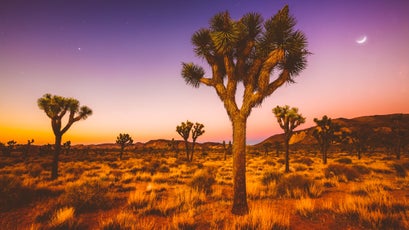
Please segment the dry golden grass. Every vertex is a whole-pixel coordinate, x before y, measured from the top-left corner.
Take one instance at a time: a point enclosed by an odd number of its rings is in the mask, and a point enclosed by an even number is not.
[[[12,209],[0,212],[0,226],[6,226],[10,229],[51,229],[55,226],[69,226],[73,229],[257,229],[289,229],[297,225],[309,227],[309,222],[314,221],[323,213],[328,214],[329,222],[341,227],[357,226],[358,228],[381,229],[390,226],[399,229],[409,228],[409,203],[405,196],[409,190],[409,177],[405,176],[407,169],[404,161],[383,160],[383,155],[376,155],[359,160],[354,157],[332,154],[327,165],[323,165],[319,156],[305,155],[300,151],[291,155],[291,167],[293,171],[287,174],[283,173],[283,159],[272,156],[248,155],[247,170],[247,192],[249,200],[250,214],[241,217],[230,215],[230,209],[232,198],[232,159],[230,155],[225,162],[222,154],[215,152],[203,157],[198,154],[192,164],[174,157],[174,152],[163,155],[126,153],[123,161],[119,161],[116,153],[107,151],[101,156],[91,150],[86,157],[74,152],[69,156],[63,156],[60,163],[60,177],[53,181],[48,180],[51,159],[35,157],[28,164],[7,158],[0,168],[0,177],[14,178],[8,181],[4,179],[0,192],[9,195],[0,197],[0,202],[8,202]],[[23,221],[13,222],[12,215],[16,215]],[[291,222],[294,218],[302,223]]]

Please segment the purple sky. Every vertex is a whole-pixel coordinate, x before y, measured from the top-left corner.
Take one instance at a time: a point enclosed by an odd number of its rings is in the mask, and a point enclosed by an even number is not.
[[[256,143],[281,131],[271,111],[274,106],[287,104],[298,108],[308,120],[302,128],[312,126],[314,117],[330,116],[351,118],[364,115],[398,113],[409,113],[409,1],[281,1],[277,0],[237,1],[227,0],[197,1],[154,1],[12,1],[2,0],[0,7],[0,142],[16,139],[20,144],[33,137],[37,144],[54,142],[49,119],[37,106],[36,100],[46,93],[77,98],[81,103],[93,109],[94,114],[86,120],[76,123],[62,139],[75,143],[93,143],[114,142],[117,135],[121,132],[129,133],[135,140],[144,142],[154,138],[181,139],[175,131],[175,126],[186,120],[204,123],[206,132],[198,141],[214,141],[231,140],[231,125],[223,106],[212,88],[203,86],[197,90],[185,85],[180,75],[181,62],[194,62],[207,66],[195,56],[189,39],[196,30],[208,26],[209,19],[218,12],[228,10],[234,19],[238,19],[247,12],[258,12],[268,19],[286,4],[290,5],[290,13],[298,20],[297,27],[306,33],[309,43],[309,49],[313,54],[308,59],[308,66],[296,79],[297,83],[280,88],[259,107],[254,109],[248,121],[248,143]],[[368,40],[360,45],[356,41],[365,36]]]

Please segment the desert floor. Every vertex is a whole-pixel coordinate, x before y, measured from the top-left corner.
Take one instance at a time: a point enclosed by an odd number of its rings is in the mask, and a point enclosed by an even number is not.
[[[250,214],[243,216],[233,216],[230,212],[233,194],[232,187],[232,157],[228,155],[226,161],[222,152],[196,153],[193,162],[186,162],[184,153],[180,152],[177,159],[174,153],[142,153],[126,152],[120,161],[118,151],[81,151],[73,150],[68,154],[61,154],[59,166],[59,179],[49,181],[52,155],[43,156],[33,154],[23,161],[20,153],[15,153],[10,157],[0,156],[0,229],[409,229],[409,177],[406,173],[409,169],[409,160],[405,155],[398,161],[391,155],[376,153],[366,154],[359,160],[354,156],[343,153],[330,153],[328,162],[325,166],[318,155],[301,151],[290,153],[290,173],[283,173],[284,167],[283,153],[277,158],[273,152],[268,155],[247,154],[247,191]]]

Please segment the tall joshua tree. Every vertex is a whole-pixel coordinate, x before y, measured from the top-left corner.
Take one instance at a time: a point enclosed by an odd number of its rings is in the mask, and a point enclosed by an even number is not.
[[[184,139],[186,152],[187,160],[188,162],[190,158],[189,150],[188,139],[190,135],[190,132],[193,126],[193,123],[189,121],[186,121],[186,123],[184,122],[182,122],[180,126],[179,124],[176,128],[176,130],[180,136]]]
[[[314,118],[314,121],[317,125],[313,132],[313,136],[317,141],[320,147],[320,151],[322,155],[323,164],[327,164],[327,155],[328,149],[330,145],[335,139],[336,137],[335,132],[339,131],[339,127],[337,124],[333,123],[331,118],[329,118],[325,115],[324,115],[321,120],[317,118]]]
[[[203,124],[196,122],[194,126],[193,125],[192,134],[192,147],[190,155],[190,157],[189,161],[193,161],[193,159],[194,149],[197,138],[205,133],[204,126]]]
[[[278,106],[273,109],[273,113],[274,113],[280,126],[284,131],[284,135],[285,159],[285,171],[287,174],[290,170],[289,169],[289,142],[293,134],[293,130],[300,125],[304,123],[305,123],[305,117],[298,113],[298,108],[292,107],[294,108],[291,108],[287,105],[282,107]]]
[[[80,106],[79,100],[72,98],[66,98],[61,96],[46,94],[43,97],[39,98],[37,102],[40,109],[44,111],[51,120],[52,129],[55,136],[55,146],[52,166],[51,179],[58,179],[58,167],[59,155],[61,151],[61,142],[63,134],[67,132],[70,127],[76,122],[87,118],[92,114],[92,110],[86,106]],[[65,126],[62,125],[62,118],[68,113],[69,113],[67,122]]]
[[[296,21],[289,13],[289,7],[285,6],[270,18],[264,21],[261,15],[256,13],[248,13],[238,20],[233,20],[227,12],[218,13],[211,19],[209,28],[201,29],[195,32],[192,37],[195,53],[209,64],[211,71],[211,76],[205,76],[205,72],[202,67],[192,63],[182,63],[182,69],[181,74],[187,84],[197,88],[203,84],[214,88],[223,104],[232,123],[233,135],[233,200],[232,213],[241,215],[248,213],[248,207],[246,193],[246,179],[245,175],[246,169],[246,128],[247,120],[253,107],[261,105],[264,99],[284,84],[294,82],[294,77],[300,73],[306,66],[306,57],[309,53],[306,49],[307,41],[303,32],[295,29]],[[236,102],[237,84],[243,83],[244,89],[241,106]],[[278,74],[272,75],[273,71]]]
[[[133,142],[133,140],[129,134],[123,134],[121,132],[117,138],[116,143],[120,145],[120,159],[122,160],[123,153],[126,146],[131,145]]]

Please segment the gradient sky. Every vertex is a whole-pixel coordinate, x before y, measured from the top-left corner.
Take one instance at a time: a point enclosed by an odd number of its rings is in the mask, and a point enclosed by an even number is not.
[[[213,88],[201,86],[198,90],[186,85],[180,75],[182,61],[206,64],[194,55],[190,39],[195,30],[208,26],[209,19],[218,12],[228,10],[234,19],[238,19],[247,12],[259,12],[267,19],[288,3],[291,13],[298,20],[297,27],[306,33],[309,43],[309,49],[313,54],[308,59],[308,67],[296,78],[297,84],[283,86],[263,102],[262,106],[254,109],[248,121],[247,143],[256,143],[281,131],[271,111],[274,106],[287,104],[298,108],[308,121],[301,128],[313,126],[313,118],[327,115],[333,118],[343,117],[348,118],[376,114],[409,113],[409,1],[402,0],[388,1],[342,1],[220,0],[205,1],[201,0],[97,1],[62,1],[58,0],[42,1],[15,1],[1,0],[0,5],[0,143],[13,139],[22,144],[33,137],[37,144],[54,143],[49,117],[37,107],[37,99],[46,93],[77,98],[81,104],[89,106],[95,113],[86,120],[75,123],[63,137],[63,141],[71,140],[75,144],[83,144],[114,142],[119,133],[129,133],[135,141],[145,142],[152,139],[181,139],[175,131],[175,126],[186,120],[205,124],[206,133],[198,138],[198,142],[231,140],[231,125],[225,110]],[[366,35],[368,40],[362,45],[355,42]]]

